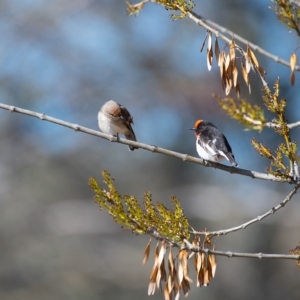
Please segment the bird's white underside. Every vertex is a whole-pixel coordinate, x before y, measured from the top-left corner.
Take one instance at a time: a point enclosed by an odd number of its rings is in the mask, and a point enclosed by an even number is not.
[[[100,111],[98,114],[98,124],[100,129],[105,133],[112,134],[112,135],[123,134],[127,134],[129,131],[127,127],[124,123],[125,121],[121,118],[119,117],[115,118],[109,117],[104,114]]]
[[[196,140],[196,149],[198,154],[202,159],[211,161],[215,162],[219,162],[225,158],[228,160],[224,153],[221,151],[218,152],[218,153],[208,145],[205,146],[205,150],[199,143],[197,138]]]

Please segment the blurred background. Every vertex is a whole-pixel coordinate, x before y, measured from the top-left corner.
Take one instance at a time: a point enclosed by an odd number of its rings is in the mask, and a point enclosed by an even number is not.
[[[239,225],[264,213],[282,201],[293,186],[250,179],[141,150],[130,152],[127,146],[110,142],[27,116],[0,110],[0,196],[0,299],[148,299],[147,293],[148,280],[153,261],[153,255],[145,267],[141,263],[148,237],[124,232],[104,211],[100,212],[93,200],[93,193],[87,185],[90,175],[102,180],[100,171],[105,168],[112,174],[121,193],[136,195],[141,201],[145,191],[151,191],[154,201],[161,201],[170,206],[169,197],[174,194],[180,199],[193,228],[215,230],[224,229]],[[207,32],[189,19],[174,21],[169,18],[170,12],[155,4],[147,4],[138,17],[127,17],[125,2],[116,0],[0,0],[0,102],[39,112],[97,130],[97,112],[103,103],[112,99],[126,106],[134,117],[134,130],[139,141],[196,156],[195,137],[189,129],[199,117],[213,122],[225,133],[241,168],[263,172],[269,163],[253,150],[250,141],[253,136],[273,149],[282,141],[270,130],[266,129],[260,134],[245,130],[220,109],[212,93],[224,96],[215,62],[211,72],[207,70],[205,52],[198,52]],[[219,258],[216,276],[209,287],[199,289],[194,282],[188,299],[300,299],[300,273],[294,261]],[[204,1],[196,0],[195,12],[224,26],[274,54],[287,60],[299,43],[299,39],[278,21],[267,0],[218,0]],[[243,252],[286,253],[300,241],[299,219],[300,203],[297,194],[289,204],[274,215],[243,230],[218,239],[216,245],[217,250]],[[294,88],[289,85],[290,69],[256,54],[267,73],[267,80],[271,87],[278,76],[281,80],[281,93],[287,100],[287,117],[290,122],[299,121],[299,73]],[[261,104],[261,82],[255,74],[251,74],[252,94],[248,96],[246,86],[242,84],[242,96],[254,103]],[[299,129],[292,131],[292,138],[299,142]],[[158,292],[149,299],[163,299],[163,295]]]

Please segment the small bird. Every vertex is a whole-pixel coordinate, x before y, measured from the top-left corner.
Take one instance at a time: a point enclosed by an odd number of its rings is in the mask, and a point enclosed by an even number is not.
[[[136,137],[131,125],[133,122],[133,118],[127,109],[121,105],[112,100],[107,101],[101,108],[98,114],[98,125],[102,132],[114,135],[118,138],[119,134],[123,134],[128,140],[136,141]],[[133,146],[129,146],[129,149],[132,151],[139,148]]]
[[[225,158],[234,166],[239,166],[235,160],[231,147],[228,142],[225,136],[220,132],[216,126],[209,122],[202,120],[197,120],[194,125],[194,128],[190,129],[195,131],[196,139],[196,149],[199,155],[202,159],[211,161],[215,162],[219,162]]]

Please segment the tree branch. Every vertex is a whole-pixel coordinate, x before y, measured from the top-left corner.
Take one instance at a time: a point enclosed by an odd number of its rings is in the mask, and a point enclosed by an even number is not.
[[[211,237],[216,236],[225,235],[229,233],[238,231],[246,228],[252,224],[260,221],[272,214],[273,214],[285,206],[287,202],[289,202],[296,193],[300,186],[300,184],[297,184],[291,192],[286,196],[284,200],[275,207],[274,207],[262,215],[255,218],[245,223],[235,227],[224,230],[214,231],[192,231],[191,233],[195,234],[199,234]]]
[[[228,258],[235,257],[251,258],[266,259],[283,259],[296,260],[300,260],[300,255],[295,255],[275,254],[254,253],[243,253],[227,251],[219,251],[213,250],[206,248],[202,248],[197,246],[193,246],[188,240],[184,240],[184,241],[186,245],[187,249],[193,252],[198,252],[208,254],[212,254],[216,255],[230,257]]]
[[[265,127],[272,128],[280,128],[281,126],[281,125],[273,123],[274,122],[267,122],[263,124],[260,120],[256,120],[246,115],[243,115],[243,118],[247,121],[255,125],[264,125]],[[285,125],[290,129],[300,126],[300,121],[298,121],[293,123],[287,124]]]
[[[295,183],[291,176],[288,180],[272,175],[234,167],[228,166],[194,157],[166,149],[155,146],[150,145],[143,143],[131,141],[126,139],[118,138],[114,136],[97,131],[75,124],[70,123],[65,121],[48,116],[42,113],[39,113],[21,108],[0,103],[0,108],[13,112],[19,113],[31,116],[37,118],[41,120],[46,121],[60,125],[78,131],[99,137],[108,140],[112,142],[116,142],[122,144],[133,146],[149,151],[154,152],[173,157],[179,158],[184,161],[195,163],[208,167],[210,167],[224,171],[233,174],[238,174],[240,175],[258,179],[271,181],[276,182],[282,182]]]
[[[167,237],[160,236],[155,230],[149,230],[148,232],[151,236],[160,241],[166,241],[170,246],[175,247],[182,249],[187,249],[192,252],[202,253],[207,254],[211,254],[221,256],[230,257],[228,258],[235,257],[247,258],[270,259],[281,259],[296,260],[300,260],[300,255],[277,254],[252,253],[245,253],[226,251],[219,251],[192,245],[187,239],[184,239],[185,248],[183,245],[176,242],[167,238]]]
[[[244,38],[238,35],[232,31],[208,19],[204,18],[197,14],[191,11],[188,13],[188,17],[198,24],[199,25],[214,33],[217,37],[221,37],[224,40],[230,44],[231,40],[225,36],[219,33],[219,31],[223,33],[227,34],[236,40],[246,45],[249,45],[252,49],[265,56],[275,61],[276,62],[286,66],[290,68],[290,64],[289,62],[282,59],[281,58],[266,51],[257,45],[252,43]],[[300,66],[296,65],[298,66],[295,66],[295,70],[300,71]]]

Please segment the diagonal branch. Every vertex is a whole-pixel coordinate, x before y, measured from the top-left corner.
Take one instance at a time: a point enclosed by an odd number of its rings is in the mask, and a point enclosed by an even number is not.
[[[48,116],[42,113],[39,113],[13,106],[0,103],[0,108],[13,112],[19,113],[27,115],[46,121],[53,123],[78,131],[88,134],[96,136],[110,141],[132,146],[135,146],[142,149],[181,159],[185,162],[185,161],[195,163],[209,167],[221,170],[233,174],[237,174],[248,177],[276,182],[283,182],[294,183],[293,178],[286,179],[269,174],[228,166],[194,157],[166,149],[151,145],[143,143],[131,141],[126,139],[117,138],[117,137],[94,130],[75,124],[70,123],[59,119]]]
[[[252,49],[265,56],[277,62],[290,68],[290,64],[289,62],[284,60],[279,57],[268,52],[257,45],[252,43],[244,38],[238,35],[234,32],[208,19],[202,17],[191,11],[188,14],[187,13],[188,17],[199,25],[214,33],[216,36],[221,38],[230,44],[231,40],[222,34],[220,33],[224,33],[232,37],[236,40],[246,45],[249,45]],[[300,66],[296,65],[298,66],[295,66],[295,70],[300,71]]]
[[[268,216],[275,213],[276,212],[287,204],[297,192],[300,186],[300,184],[297,184],[291,192],[286,196],[284,200],[275,207],[272,208],[268,211],[262,215],[259,216],[245,223],[235,227],[224,230],[212,231],[192,231],[193,234],[199,234],[211,237],[216,236],[225,235],[229,233],[238,231],[246,228],[252,224],[258,222],[262,220]]]

